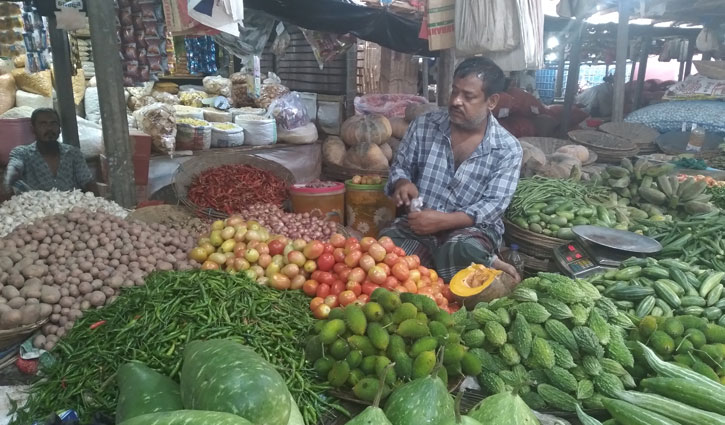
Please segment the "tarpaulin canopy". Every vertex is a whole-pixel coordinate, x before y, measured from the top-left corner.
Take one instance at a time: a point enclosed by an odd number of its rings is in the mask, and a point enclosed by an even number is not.
[[[418,37],[421,25],[421,21],[397,15],[381,8],[375,8],[357,5],[339,0],[245,0],[244,5],[249,8],[263,11],[281,20],[306,29],[342,34],[349,33],[361,39],[373,42],[399,52],[427,56],[437,56],[437,52],[429,52],[428,47],[428,41]]]

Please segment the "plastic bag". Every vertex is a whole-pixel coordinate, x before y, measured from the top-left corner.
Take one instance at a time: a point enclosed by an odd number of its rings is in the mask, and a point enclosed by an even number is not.
[[[287,49],[291,43],[291,37],[288,30],[285,28],[282,32],[277,34],[272,46],[273,53],[278,57],[283,57]]]
[[[183,118],[189,118],[201,120],[204,120],[204,116],[203,109],[201,108],[194,107],[182,105],[174,105],[174,109],[176,114],[177,120]]]
[[[42,71],[32,74],[28,73],[23,69],[14,69],[12,72],[16,85],[19,90],[23,90],[27,92],[38,94],[47,97],[51,97],[53,87],[51,74],[49,70]]]
[[[354,103],[356,113],[361,114],[381,114],[389,118],[396,117],[405,117],[408,106],[411,105],[428,104],[427,100],[420,96],[404,94],[370,94],[355,98]]]
[[[230,81],[231,79],[231,98],[233,106],[238,108],[243,107],[255,106],[256,104],[254,99],[250,92],[249,87],[253,84],[249,81],[253,79],[253,75],[242,72],[231,74]]]
[[[253,55],[261,56],[266,45],[275,23],[275,18],[263,12],[252,9],[245,10],[244,27],[240,27],[240,36],[236,37],[226,33],[222,33],[214,37],[214,41],[229,51],[236,56],[240,58]]]
[[[31,93],[21,90],[17,90],[15,93],[15,106],[18,107],[25,106],[30,107],[34,109],[43,108],[53,108],[53,98],[33,93]]]
[[[176,126],[176,119],[174,110],[171,106],[161,103],[155,103],[144,107],[134,112],[134,115],[138,128],[151,136],[154,147],[161,152],[169,153],[173,153],[175,148]]]
[[[207,97],[206,93],[199,91],[192,90],[188,91],[180,92],[179,95],[180,101],[182,105],[191,106],[201,108],[203,105],[202,100]]]
[[[297,92],[290,92],[274,100],[269,107],[269,112],[275,119],[280,127],[286,130],[292,130],[307,125],[310,121],[306,108]]]
[[[80,149],[85,159],[95,158],[104,153],[104,149],[102,127],[98,124],[87,120],[80,117],[76,117],[77,121]],[[59,142],[62,143],[62,133],[59,138]]]
[[[100,106],[99,101],[98,92],[96,87],[88,87],[86,90],[84,102],[86,119],[91,122],[98,123],[101,119]]]
[[[290,92],[289,89],[285,86],[281,84],[281,81],[277,75],[269,71],[268,78],[263,81],[259,98],[256,99],[256,106],[263,108],[268,109],[272,102],[276,99]]]
[[[208,76],[203,79],[203,86],[205,90],[208,94],[217,95],[221,95],[227,97],[231,97],[231,91],[232,83],[230,79],[219,76]]]
[[[235,118],[235,123],[244,129],[245,139],[245,144],[254,146],[274,144],[277,140],[277,126],[275,120],[256,115],[240,115]]]
[[[0,75],[0,114],[2,114],[9,110],[15,105],[16,95],[16,87],[14,79],[11,74]]]
[[[303,29],[301,28],[302,33],[312,48],[314,54],[320,69],[323,69],[325,63],[330,61],[340,54],[345,52],[351,47],[356,44],[356,38],[349,34],[342,35]]]

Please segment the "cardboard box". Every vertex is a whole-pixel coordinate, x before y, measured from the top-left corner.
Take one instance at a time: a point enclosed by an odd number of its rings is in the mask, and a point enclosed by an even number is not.
[[[427,19],[429,50],[433,51],[451,48],[455,47],[455,0],[428,0],[426,13]]]

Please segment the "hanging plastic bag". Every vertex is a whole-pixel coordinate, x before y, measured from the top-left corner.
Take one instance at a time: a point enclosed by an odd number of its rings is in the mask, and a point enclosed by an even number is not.
[[[504,52],[514,50],[521,42],[521,32],[516,0],[492,0],[488,1],[470,0],[457,0],[456,5],[456,20],[455,31],[457,52],[463,56],[467,56],[490,52]]]
[[[349,34],[342,35],[303,29],[301,28],[303,35],[312,48],[313,52],[321,70],[324,68],[324,64],[332,60],[337,56],[345,52],[354,45],[356,45],[356,38]]]
[[[206,0],[188,0],[188,15],[193,19],[205,25],[236,37],[240,37],[239,24],[244,18],[244,9],[241,1],[232,1],[226,0],[222,1]]]
[[[242,58],[252,55],[261,56],[269,38],[276,19],[263,12],[248,9],[244,21],[244,27],[239,29],[240,36],[236,37],[225,33],[221,33],[213,38],[216,42],[236,56]]]
[[[301,127],[309,123],[310,119],[306,108],[297,92],[291,92],[276,99],[269,105],[269,112],[275,119],[280,127],[286,130],[292,130],[296,128]]]

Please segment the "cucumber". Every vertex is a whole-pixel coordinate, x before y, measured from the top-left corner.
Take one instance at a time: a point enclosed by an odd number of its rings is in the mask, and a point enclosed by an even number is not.
[[[658,261],[658,264],[669,269],[671,273],[675,268],[681,271],[685,271],[690,270],[692,266],[686,262],[678,259],[671,259],[662,259]]]
[[[725,276],[725,272],[715,272],[707,276],[707,277],[703,282],[699,289],[700,296],[705,297],[709,294],[709,292],[717,286],[722,280]]]
[[[713,306],[720,300],[723,293],[723,286],[722,284],[718,284],[708,293],[706,301],[708,306]]]
[[[567,221],[567,222],[572,220],[575,218],[575,214],[573,212],[569,211],[557,211],[556,214],[557,216],[565,218]]]
[[[628,287],[615,288],[609,291],[606,295],[610,298],[618,300],[633,301],[638,301],[643,299],[648,296],[654,295],[656,291],[652,288],[635,286],[626,286]]]
[[[676,422],[656,413],[646,410],[624,401],[604,398],[602,401],[605,407],[616,421],[618,424],[627,425],[681,425]]]
[[[714,306],[706,308],[703,312],[703,316],[707,319],[712,322],[716,322],[722,315],[722,310]]]
[[[542,229],[543,230],[541,225],[537,223],[530,223],[528,226],[528,230],[529,230],[536,233],[542,233]]]
[[[655,306],[656,300],[654,296],[651,295],[644,298],[638,305],[636,309],[635,313],[637,317],[642,318],[650,314]]]
[[[646,258],[636,257],[631,257],[623,261],[621,265],[626,268],[634,266],[645,267],[649,264]]]
[[[693,407],[702,409],[722,415],[725,415],[725,400],[714,392],[706,390],[703,386],[688,380],[675,378],[658,378],[647,378],[641,381],[641,386],[650,392],[675,400]],[[713,384],[720,385],[720,384],[700,374],[703,379],[707,379]]]
[[[616,280],[628,281],[638,277],[642,271],[642,266],[631,266],[619,270],[615,275]]]
[[[576,212],[577,215],[585,218],[589,218],[593,216],[595,213],[594,209],[589,207],[580,207]]]
[[[531,223],[532,222],[538,222],[542,221],[541,218],[542,217],[538,214],[532,214],[527,216],[526,220]]]
[[[570,240],[574,240],[575,236],[571,228],[562,227],[557,231],[556,236],[557,237],[561,239]]]
[[[683,307],[696,306],[701,307],[705,307],[706,305],[706,301],[704,298],[697,296],[685,296],[681,298],[681,306]]]
[[[641,408],[657,412],[684,425],[725,425],[725,417],[717,414],[692,407],[688,405],[656,394],[626,391],[618,394],[618,397],[622,400],[628,402]]]
[[[642,269],[642,274],[653,279],[669,279],[670,275],[669,270],[663,267],[655,266],[649,266]]]
[[[673,280],[669,279],[658,279],[657,281],[665,285],[670,288],[671,291],[675,293],[678,297],[685,295],[685,289],[684,289],[678,284]]]
[[[551,218],[549,223],[554,225],[561,226],[565,226],[568,222],[567,218],[564,217],[560,215],[558,215]]]
[[[662,280],[657,280],[654,285],[654,289],[658,297],[663,300],[673,308],[677,308],[680,306],[681,302],[680,298],[677,295],[668,285],[662,282]]]

